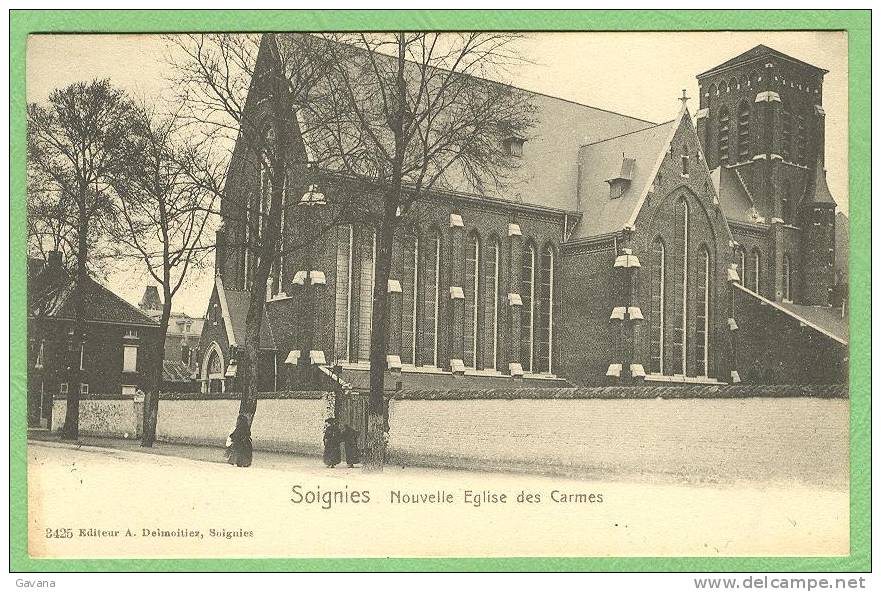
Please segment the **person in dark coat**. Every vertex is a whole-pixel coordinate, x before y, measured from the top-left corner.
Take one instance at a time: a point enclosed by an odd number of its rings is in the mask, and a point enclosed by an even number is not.
[[[340,433],[344,448],[347,466],[351,468],[356,464],[361,462],[360,454],[360,450],[357,443],[359,432],[346,423]]]
[[[341,433],[335,417],[330,417],[325,420],[324,438],[324,451],[323,458],[325,465],[332,468],[341,462],[340,442],[341,444]]]
[[[249,417],[245,414],[239,414],[234,431],[229,435],[227,451],[227,463],[240,467],[248,467],[252,464],[253,452]]]

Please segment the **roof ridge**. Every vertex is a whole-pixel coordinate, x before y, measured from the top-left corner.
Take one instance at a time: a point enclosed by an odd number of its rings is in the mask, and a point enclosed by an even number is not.
[[[675,122],[677,120],[675,119],[652,125],[651,126],[637,130],[620,134],[585,144],[579,146],[582,148],[591,146],[612,140],[631,135],[655,129]]]
[[[87,279],[91,281],[102,290],[103,290],[109,294],[114,298],[151,323],[157,325],[159,323],[144,313],[141,309],[130,303],[100,282],[95,278],[91,276],[87,276]]]

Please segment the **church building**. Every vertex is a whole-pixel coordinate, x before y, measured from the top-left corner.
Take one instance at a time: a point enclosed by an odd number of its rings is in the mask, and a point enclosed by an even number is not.
[[[655,383],[826,383],[847,381],[847,318],[843,306],[832,307],[840,276],[835,273],[837,250],[846,257],[847,244],[837,245],[836,206],[824,176],[823,70],[761,45],[699,75],[698,109],[692,114],[684,92],[670,121],[656,123],[529,91],[536,122],[527,137],[501,138],[509,158],[518,160],[513,179],[502,190],[477,194],[461,187],[443,187],[402,221],[393,251],[387,367],[397,388],[471,389]],[[366,390],[376,252],[375,231],[356,220],[342,220],[327,232],[319,232],[340,192],[357,190],[357,183],[325,170],[287,179],[282,231],[284,244],[268,286],[254,286],[248,213],[267,198],[267,174],[243,142],[235,147],[222,203],[223,225],[218,233],[215,281],[197,353],[203,392],[237,391],[236,360],[243,341],[250,290],[265,291],[266,306],[260,334],[259,382],[264,391],[304,388],[327,375]],[[272,58],[271,44],[285,44],[288,34],[264,35],[246,108],[261,109],[260,72]],[[295,141],[306,158],[305,138]]]

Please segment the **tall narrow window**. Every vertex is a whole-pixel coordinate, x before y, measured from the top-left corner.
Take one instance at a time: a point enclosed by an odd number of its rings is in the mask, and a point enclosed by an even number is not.
[[[522,301],[521,314],[521,339],[520,358],[523,369],[527,372],[533,372],[535,320],[535,263],[536,253],[533,245],[527,245],[523,255],[521,275],[521,297]]]
[[[684,196],[677,206],[677,224],[676,235],[677,243],[676,248],[679,252],[674,255],[679,263],[678,269],[675,270],[676,276],[677,301],[675,305],[675,319],[673,333],[672,368],[673,373],[687,375],[687,347],[688,308],[689,242],[689,208]]]
[[[708,376],[710,313],[710,255],[706,246],[701,246],[697,262],[696,327],[696,351],[697,375],[702,376]]]
[[[780,129],[781,135],[781,147],[782,157],[784,161],[790,162],[792,158],[792,118],[790,113],[785,108],[781,113]]]
[[[789,255],[785,254],[783,258],[782,266],[783,268],[783,299],[792,302],[791,285],[791,267]]]
[[[553,312],[554,254],[552,248],[548,245],[542,250],[539,263],[540,267],[537,311],[535,356],[536,372],[547,373],[552,371]]]
[[[665,289],[666,257],[664,242],[659,237],[653,242],[651,268],[651,320],[650,331],[651,349],[650,353],[651,373],[664,374],[665,303]]]
[[[422,354],[421,363],[429,365],[438,366],[438,332],[439,310],[439,289],[441,240],[439,232],[434,232],[426,241],[424,252],[423,277],[423,305],[422,342]]]
[[[681,158],[681,174],[684,176],[688,176],[689,172],[689,161],[688,144],[684,142]]]
[[[737,252],[738,260],[738,275],[740,279],[741,285],[747,285],[746,282],[745,251],[740,247]]]
[[[752,251],[751,264],[750,283],[748,287],[757,294],[760,293],[761,279],[761,254],[757,249]]]
[[[807,158],[807,134],[805,124],[805,120],[803,116],[800,115],[795,118],[796,126],[796,162],[803,165],[806,164]]]
[[[750,156],[750,105],[744,101],[740,103],[738,112],[737,145],[738,147],[737,152],[738,162],[744,162],[749,160]]]
[[[723,106],[720,110],[719,137],[718,147],[720,164],[729,164],[729,150],[730,128],[730,117],[727,107]]]
[[[352,261],[354,237],[354,229],[352,225],[338,227],[336,235],[337,249],[335,307],[335,357],[338,362],[351,361],[350,350],[350,342],[352,315]]]
[[[465,283],[464,288],[465,296],[464,343],[464,362],[467,367],[475,369],[480,367],[479,353],[481,342],[480,335],[481,315],[481,296],[480,275],[481,245],[479,237],[475,234],[471,234],[468,238],[466,249],[465,272]]]
[[[369,361],[372,326],[373,298],[376,248],[376,237],[374,231],[363,229],[361,235],[363,239],[361,243],[359,309],[358,360],[363,361]]]
[[[485,279],[484,284],[485,288],[486,318],[485,361],[484,366],[498,370],[498,335],[500,271],[500,263],[501,243],[497,237],[488,242],[485,259]]]
[[[405,238],[403,245],[402,301],[403,305],[402,314],[402,330],[401,361],[405,364],[415,364],[417,356],[417,315],[419,296],[418,284],[419,272],[419,240],[418,233],[414,232],[412,236]]]
[[[276,264],[274,294],[280,294],[286,292],[286,287],[284,283],[285,275],[286,251],[286,238],[287,226],[286,222],[287,214],[287,183],[285,182],[282,195],[282,202],[280,226],[280,232],[278,240],[278,252]]]
[[[789,223],[792,221],[791,204],[791,189],[789,181],[783,183],[781,198],[781,218],[784,223]]]

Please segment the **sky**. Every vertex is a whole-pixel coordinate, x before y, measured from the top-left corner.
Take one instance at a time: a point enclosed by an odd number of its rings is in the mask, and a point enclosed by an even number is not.
[[[517,49],[529,63],[518,67],[507,82],[526,89],[657,122],[670,120],[678,113],[683,88],[693,98],[688,105],[693,114],[697,109],[698,88],[695,76],[761,43],[798,59],[828,70],[823,85],[823,105],[826,115],[826,162],[828,183],[841,211],[848,212],[847,103],[847,33],[835,31],[767,32],[668,32],[532,33],[517,41]],[[28,41],[26,94],[29,101],[44,102],[52,90],[78,81],[104,77],[134,95],[150,100],[168,95],[168,50],[158,35],[89,35],[31,35]],[[185,284],[176,298],[174,308],[198,317],[204,313],[213,283],[210,271]],[[107,279],[112,289],[131,302],[137,303],[148,280],[146,272],[135,269],[114,274]]]

